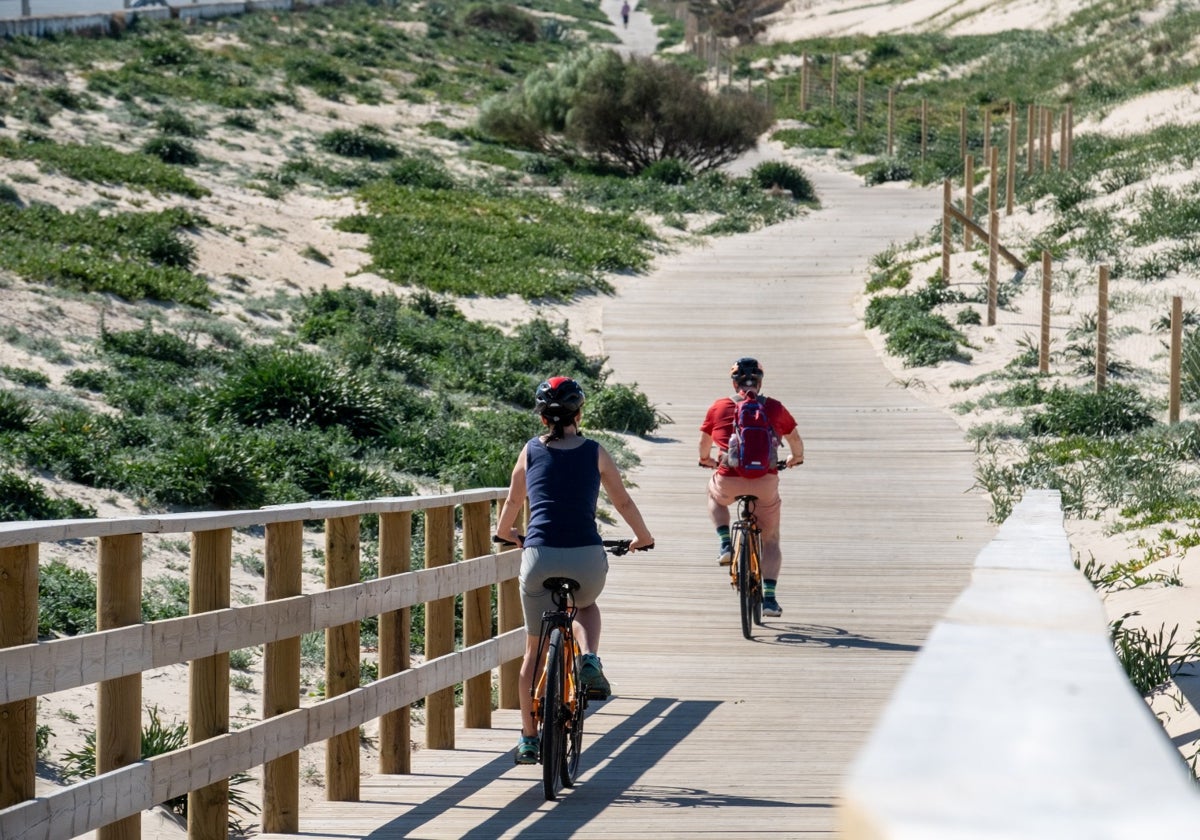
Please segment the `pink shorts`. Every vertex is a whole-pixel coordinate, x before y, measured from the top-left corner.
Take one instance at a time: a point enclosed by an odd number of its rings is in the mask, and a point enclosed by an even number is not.
[[[738,495],[754,495],[758,497],[754,509],[759,527],[765,535],[770,535],[778,532],[780,524],[781,500],[778,489],[779,485],[779,477],[777,473],[770,473],[759,478],[750,479],[734,475],[723,475],[715,471],[708,485],[708,493],[711,499],[718,504],[728,507],[734,504]],[[736,518],[736,508],[730,512]]]

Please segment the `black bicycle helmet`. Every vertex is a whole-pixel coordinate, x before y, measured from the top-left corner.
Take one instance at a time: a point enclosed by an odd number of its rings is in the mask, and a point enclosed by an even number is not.
[[[576,381],[568,377],[553,377],[539,384],[535,397],[535,406],[538,414],[553,422],[567,422],[573,420],[585,402],[585,393]]]
[[[737,386],[756,388],[760,387],[763,376],[763,370],[756,358],[750,357],[741,357],[731,366],[730,376]]]

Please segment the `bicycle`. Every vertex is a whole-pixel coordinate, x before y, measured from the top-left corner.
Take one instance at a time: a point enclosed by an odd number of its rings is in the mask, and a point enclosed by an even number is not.
[[[539,675],[532,685],[533,713],[539,740],[539,761],[543,769],[543,792],[546,800],[554,801],[563,787],[575,787],[581,757],[585,713],[589,700],[606,700],[608,695],[590,694],[580,676],[579,651],[573,628],[576,611],[573,595],[581,584],[572,578],[552,576],[543,583],[550,592],[555,609],[545,611],[542,616],[535,672]],[[602,541],[606,550],[617,557],[629,553],[632,539]],[[508,546],[517,545],[494,535],[493,542]],[[650,545],[641,550],[654,548]]]
[[[759,561],[762,553],[761,534],[754,512],[757,495],[741,495],[736,497],[738,505],[738,517],[730,524],[730,533],[733,555],[730,565],[731,586],[738,592],[742,634],[747,639],[752,639],[752,623],[762,626],[762,581]]]
[[[738,593],[741,627],[744,638],[751,639],[753,625],[762,626],[762,611],[763,593],[760,560],[762,553],[762,538],[754,512],[757,496],[748,494],[735,497],[738,507],[737,517],[730,525],[730,540],[733,550],[732,561],[729,566],[731,587]],[[787,468],[787,461],[778,461],[776,467],[781,471]]]

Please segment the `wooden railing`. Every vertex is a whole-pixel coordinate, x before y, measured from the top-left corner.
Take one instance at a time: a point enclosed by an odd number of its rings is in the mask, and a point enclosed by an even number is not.
[[[464,684],[464,725],[490,726],[493,669],[499,669],[499,705],[517,708],[517,673],[525,642],[518,591],[519,552],[490,553],[492,506],[505,490],[486,489],[439,496],[282,506],[262,510],[0,525],[0,839],[57,840],[96,830],[99,840],[139,837],[141,811],[187,793],[189,838],[225,840],[228,833],[228,779],[252,768],[263,766],[262,826],[267,833],[299,831],[299,749],[325,741],[327,799],[355,802],[359,792],[359,726],[378,717],[381,773],[404,773],[410,769],[410,705],[425,697],[426,747],[454,748],[455,686]],[[37,699],[45,694],[97,684],[96,776],[43,796],[35,796]],[[97,633],[38,642],[38,568],[41,543],[97,538]],[[191,533],[190,614],[184,618],[141,622],[143,534]],[[188,747],[145,759],[140,758],[142,671],[189,662]],[[229,652],[264,644],[263,720],[229,732]],[[265,599],[261,604],[229,605],[233,530],[265,526]],[[325,699],[300,709],[300,636],[322,629],[326,633]],[[324,520],[326,590],[301,594],[304,522]],[[360,686],[359,622],[379,615],[379,679]],[[379,516],[379,578],[360,582],[360,517]],[[425,604],[426,648],[423,663],[409,667],[409,613],[417,604]],[[411,571],[413,514],[424,512],[424,569]],[[463,646],[455,652],[455,597],[463,594]],[[498,586],[498,633],[492,637],[491,587]],[[456,536],[461,533],[461,562],[455,562]]]

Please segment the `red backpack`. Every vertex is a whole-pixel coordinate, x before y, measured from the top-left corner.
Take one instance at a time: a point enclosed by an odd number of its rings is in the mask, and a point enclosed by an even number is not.
[[[775,466],[778,440],[767,414],[765,402],[751,392],[741,401],[731,397],[735,404],[734,432],[730,439],[725,459],[726,466],[743,478],[756,478],[768,474]]]

